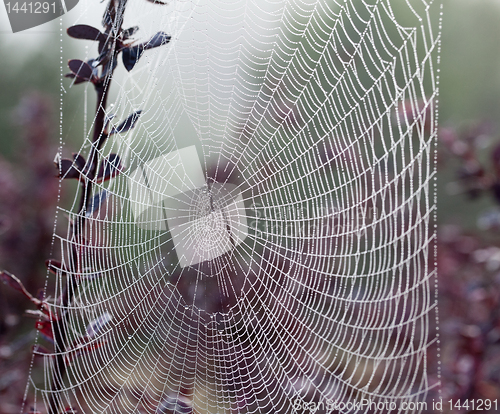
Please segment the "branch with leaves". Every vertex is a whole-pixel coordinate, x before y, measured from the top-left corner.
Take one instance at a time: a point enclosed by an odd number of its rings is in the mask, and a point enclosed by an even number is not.
[[[69,309],[73,302],[81,274],[82,248],[85,244],[82,232],[90,210],[95,209],[93,186],[117,176],[123,169],[118,154],[112,154],[99,163],[98,154],[110,136],[126,132],[134,128],[141,114],[140,110],[133,113],[117,126],[111,126],[110,117],[106,115],[106,106],[113,74],[117,66],[119,55],[126,70],[131,71],[146,51],[163,45],[169,42],[171,37],[163,32],[158,32],[146,42],[137,43],[131,38],[139,31],[138,27],[123,29],[122,26],[127,0],[110,0],[105,11],[102,22],[104,31],[84,24],[73,26],[67,29],[68,35],[74,38],[94,41],[98,42],[98,57],[85,61],[74,58],[68,62],[70,72],[65,77],[72,79],[74,84],[91,83],[96,91],[97,100],[92,137],[92,144],[86,160],[81,154],[74,154],[72,159],[56,159],[59,179],[77,179],[81,185],[80,196],[76,219],[71,222],[70,253],[67,267],[60,262],[53,259],[46,260],[48,270],[67,281],[60,297],[55,302],[60,310],[56,311],[54,305],[42,297],[35,297],[29,293],[18,278],[6,271],[0,272],[0,280],[27,297],[38,310],[27,312],[38,319],[36,327],[44,339],[53,345],[53,353],[38,344],[34,350],[35,354],[50,355],[54,358],[53,365],[51,390],[48,402],[48,413],[52,414],[72,412],[73,408],[64,408],[58,392],[62,389],[68,364],[80,354],[91,351],[102,345],[102,341],[95,340],[111,320],[111,315],[107,313],[101,315],[87,326],[86,332],[76,339],[71,339],[68,327]],[[165,6],[164,2],[147,0]]]

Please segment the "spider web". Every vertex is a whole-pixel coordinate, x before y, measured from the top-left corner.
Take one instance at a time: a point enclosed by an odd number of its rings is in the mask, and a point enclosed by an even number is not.
[[[261,1],[255,0],[172,0],[166,7],[138,1],[127,4],[126,25],[139,25],[138,37],[146,39],[160,30],[172,35],[172,43],[147,52],[130,74],[119,67],[112,84],[116,98],[106,111],[121,120],[140,108],[143,112],[134,130],[115,135],[98,154],[101,160],[117,152],[125,167],[121,174],[105,183],[96,183],[82,238],[72,239],[71,231],[53,236],[67,272],[56,274],[54,297],[60,296],[70,274],[78,280],[75,297],[68,309],[67,328],[72,338],[65,352],[67,369],[63,387],[56,395],[62,406],[71,406],[83,413],[220,413],[389,412],[387,403],[398,412],[419,412],[438,383],[437,362],[430,355],[437,342],[434,248],[436,104],[440,5],[430,0]],[[42,406],[50,397],[54,356],[42,355],[45,379],[30,377],[30,387]],[[87,1],[78,6],[98,15],[100,5]],[[79,195],[72,206],[59,212],[75,218]],[[70,252],[76,245],[79,266],[71,265]],[[80,152],[88,153],[90,134]],[[78,86],[68,92],[82,93]],[[62,311],[55,301],[54,312]],[[85,347],[77,340],[86,337]]]

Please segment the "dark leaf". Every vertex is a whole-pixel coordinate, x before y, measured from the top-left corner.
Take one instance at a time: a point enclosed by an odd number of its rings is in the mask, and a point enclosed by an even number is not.
[[[107,61],[103,69],[102,76],[103,78],[107,76],[108,74],[113,72],[117,65],[117,59],[113,58],[112,60]]]
[[[103,16],[101,24],[107,29],[111,29],[115,23],[116,14],[116,10],[114,8],[114,3],[110,2],[106,8],[106,9]]]
[[[171,40],[171,36],[163,32],[158,32],[147,42],[142,45],[145,51],[146,50],[147,50],[158,47],[167,43]]]
[[[73,73],[78,77],[83,79],[89,81],[93,78],[93,70],[91,66],[87,63],[81,60],[77,59],[73,59],[68,62],[68,66]]]
[[[127,71],[131,71],[135,65],[137,63],[141,53],[139,46],[134,46],[123,49],[122,54],[122,61]]]
[[[162,5],[166,5],[169,3],[159,0],[147,0],[147,1],[152,3],[155,4]]]
[[[55,318],[50,319],[52,318],[47,313],[42,310],[33,310],[29,309],[25,311],[25,314],[30,317],[40,320],[46,321],[48,322],[52,320],[55,320]]]
[[[123,35],[123,39],[126,40],[133,36],[139,29],[139,27],[137,26],[136,26],[123,30],[122,35]]]
[[[105,27],[108,33],[116,31],[116,27],[121,27],[123,20],[123,14],[126,8],[122,6],[124,5],[120,5],[116,2],[113,1],[109,2],[103,15],[101,24]],[[125,1],[123,4],[127,3]]]
[[[80,176],[80,171],[73,167],[73,160],[67,159],[61,159],[59,163],[59,178],[71,178],[78,179]]]
[[[105,189],[101,192],[96,194],[91,200],[86,213],[86,216],[89,217],[101,208],[102,204],[104,204],[107,198],[108,193]]]
[[[121,133],[126,132],[134,128],[134,127],[142,112],[142,110],[138,110],[132,114],[116,128],[112,128],[110,134]]]
[[[107,42],[105,41],[99,41],[98,47],[99,59],[98,59],[100,62],[101,58],[106,54],[102,52],[105,50],[104,49],[107,44]]]
[[[155,48],[167,43],[171,40],[171,36],[163,32],[157,32],[149,41],[135,46],[131,46],[126,48],[122,50],[122,60],[125,67],[127,71],[130,71],[136,64],[144,51]]]
[[[46,338],[48,341],[53,343],[54,341],[52,326],[51,322],[47,321],[38,321],[36,324],[36,329],[40,332],[42,336]]]
[[[86,330],[86,334],[87,338],[94,338],[100,334],[106,326],[112,319],[112,315],[107,312],[104,313],[104,314],[94,320],[87,326]]]
[[[76,76],[74,73],[67,73],[69,74],[65,74],[66,79],[67,78],[70,78],[75,79],[74,84],[78,84],[82,83],[87,82],[87,80]]]
[[[15,276],[3,270],[0,274],[0,280],[5,284],[18,291],[28,298],[33,303],[38,306],[41,304],[41,301],[31,295],[26,289],[20,280]]]
[[[101,182],[106,181],[113,178],[121,172],[122,168],[120,161],[120,157],[116,154],[111,154],[110,157],[103,160],[99,168],[97,176],[97,183]]]
[[[32,302],[36,304],[40,308],[37,310],[26,310],[25,313],[30,316],[46,322],[55,321],[58,319],[57,314],[53,313],[50,308],[49,304],[47,302],[39,301],[38,299]]]
[[[108,134],[108,127],[110,123],[110,121],[117,115],[113,114],[106,114],[105,118],[104,127],[104,131],[107,131],[104,133]]]
[[[76,179],[80,178],[81,173],[84,169],[86,162],[82,155],[77,154],[73,154],[73,160],[67,159],[60,159],[58,164],[55,165],[59,168],[59,173],[58,178],[67,178]]]
[[[95,59],[91,59],[87,61],[87,63],[92,69],[92,74],[94,78],[98,78],[98,67],[100,63],[98,60]]]
[[[68,348],[68,352],[66,355],[66,361],[69,363],[75,358],[85,353],[90,352],[104,345],[108,341],[102,337],[96,339],[106,326],[112,319],[112,315],[107,312],[90,322],[86,329],[86,333],[76,338]]]
[[[62,274],[66,273],[66,270],[60,261],[57,261],[53,259],[47,259],[45,263],[47,268],[51,273],[58,274]]]
[[[93,40],[97,40],[101,41],[106,39],[106,35],[96,28],[88,25],[83,24],[79,24],[68,28],[67,31],[68,35],[74,38],[81,39]]]
[[[79,170],[83,170],[86,164],[85,158],[81,155],[77,153],[73,153],[72,155],[75,163],[75,165]]]

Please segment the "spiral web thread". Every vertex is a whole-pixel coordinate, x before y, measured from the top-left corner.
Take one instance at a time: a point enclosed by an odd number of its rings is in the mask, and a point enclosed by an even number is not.
[[[67,328],[73,340],[66,350],[68,363],[64,386],[57,394],[62,406],[71,406],[83,413],[266,413],[329,412],[328,404],[372,402],[356,412],[390,412],[381,404],[397,404],[396,412],[421,412],[437,385],[436,360],[430,356],[436,344],[433,250],[436,117],[439,5],[432,1],[385,0],[347,1],[172,0],[166,7],[138,1],[128,3],[125,26],[139,25],[138,37],[145,39],[160,30],[172,35],[172,43],[147,52],[131,73],[118,70],[112,85],[116,98],[107,110],[121,120],[137,109],[144,110],[134,130],[117,135],[97,154],[101,159],[118,152],[126,168],[117,178],[96,185],[83,236],[72,240],[70,231],[54,236],[69,273],[56,276],[53,297],[59,297],[69,274],[77,275],[78,287],[69,311]],[[41,406],[49,400],[53,356],[44,355],[45,379],[31,378],[31,387]],[[100,14],[103,6],[84,1],[79,23],[86,23],[84,13]],[[75,244],[79,253],[78,267],[71,265],[68,253]],[[74,218],[78,196],[73,206],[60,212]],[[87,349],[77,344],[80,336],[87,337]],[[339,404],[337,412],[355,412]],[[90,144],[88,139],[80,152],[85,155]],[[75,86],[69,93],[83,93]]]

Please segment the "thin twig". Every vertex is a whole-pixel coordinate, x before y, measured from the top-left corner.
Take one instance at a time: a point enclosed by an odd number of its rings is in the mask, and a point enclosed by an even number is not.
[[[79,267],[78,251],[76,245],[81,237],[86,221],[86,215],[91,198],[93,187],[93,181],[96,176],[98,164],[98,152],[104,145],[108,136],[104,129],[106,114],[105,110],[111,82],[115,67],[113,63],[117,58],[118,50],[116,43],[122,29],[123,16],[127,0],[110,0],[104,19],[106,29],[104,33],[112,43],[109,46],[109,53],[104,58],[102,70],[103,75],[94,85],[97,95],[97,101],[92,144],[87,161],[87,165],[82,174],[79,208],[79,213],[72,227],[72,245],[70,260],[72,271],[67,273],[67,283],[62,295],[61,304],[61,311],[58,321],[53,325],[54,331],[54,346],[56,355],[53,367],[51,390],[49,401],[49,414],[57,414],[61,408],[58,397],[59,391],[63,388],[64,378],[67,368],[67,362],[65,356],[65,351],[69,337],[68,327],[70,314],[68,308],[73,300],[75,292],[75,271]]]

